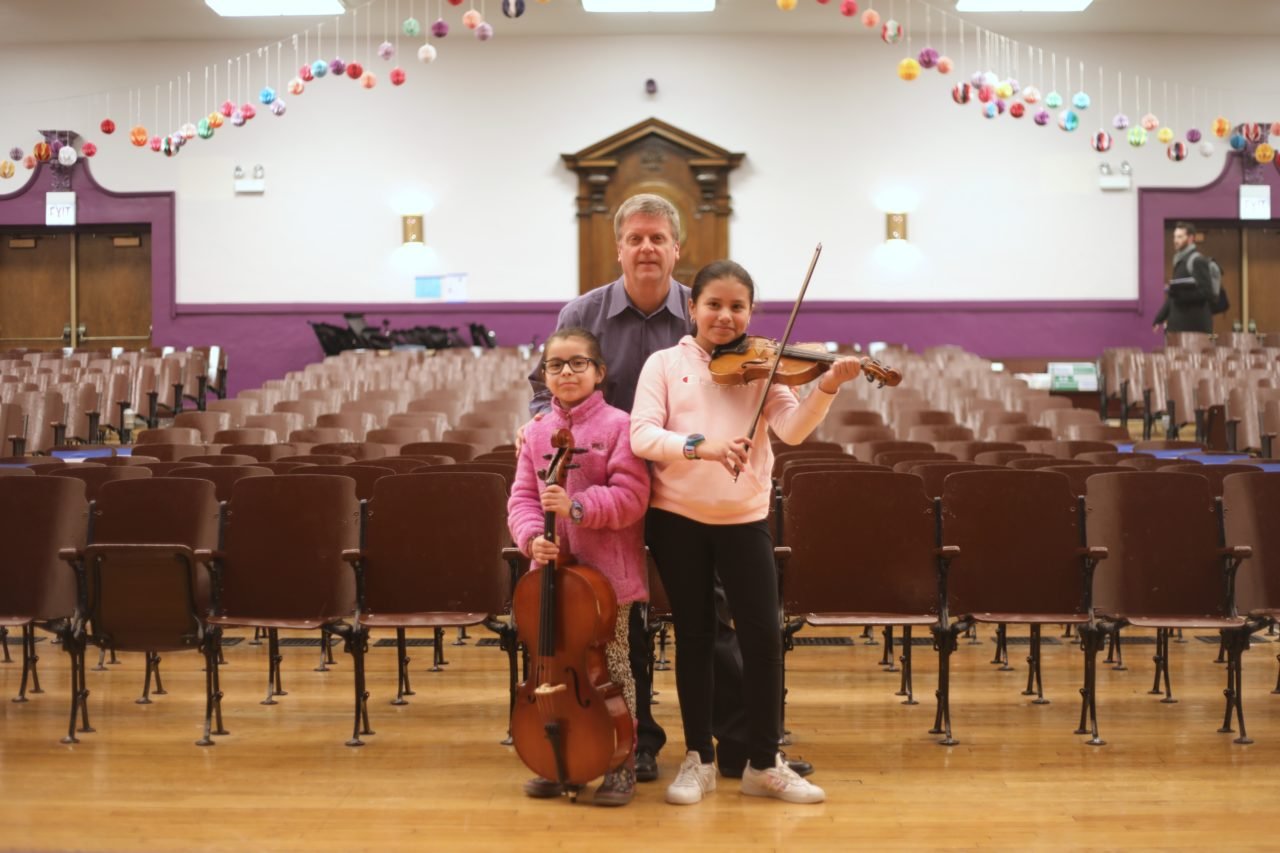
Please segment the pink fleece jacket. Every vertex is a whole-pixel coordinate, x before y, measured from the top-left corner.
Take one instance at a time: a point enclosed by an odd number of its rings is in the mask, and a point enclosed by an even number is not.
[[[736,481],[719,462],[685,460],[683,450],[688,435],[698,433],[713,441],[744,436],[759,405],[763,381],[737,386],[714,384],[709,371],[710,355],[687,335],[676,346],[653,353],[641,371],[631,417],[631,447],[638,456],[654,461],[652,506],[708,524],[744,524],[768,517],[773,457],[765,422],[781,440],[790,444],[800,444],[824,418],[835,396],[815,388],[802,402],[789,387],[775,385],[770,389],[764,417],[754,437],[748,465]]]
[[[579,563],[596,568],[610,580],[619,604],[647,600],[647,565],[643,533],[643,520],[650,494],[648,466],[631,452],[628,414],[607,404],[599,391],[570,410],[555,401],[546,415],[524,426],[524,440],[508,505],[508,524],[515,542],[528,557],[530,540],[544,532],[545,517],[539,494],[546,488],[536,472],[545,468],[544,454],[554,452],[549,439],[558,429],[571,430],[577,447],[588,451],[574,456],[572,462],[581,467],[569,470],[565,490],[584,507],[580,524],[564,518],[557,519],[557,540],[563,553],[573,555]]]

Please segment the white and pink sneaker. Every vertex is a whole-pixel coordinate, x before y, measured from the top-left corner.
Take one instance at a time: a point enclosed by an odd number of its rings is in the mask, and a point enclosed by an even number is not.
[[[794,803],[807,804],[824,802],[825,796],[823,789],[807,781],[792,770],[779,754],[775,759],[775,766],[763,771],[754,769],[749,762],[744,770],[741,783],[741,792],[746,796],[771,797]]]

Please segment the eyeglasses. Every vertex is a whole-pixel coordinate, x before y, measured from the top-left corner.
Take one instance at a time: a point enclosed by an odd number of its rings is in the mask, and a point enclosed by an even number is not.
[[[595,359],[583,356],[577,356],[568,360],[550,359],[544,362],[542,366],[546,373],[552,375],[560,375],[567,366],[574,374],[584,373],[591,366],[595,366],[599,363]]]

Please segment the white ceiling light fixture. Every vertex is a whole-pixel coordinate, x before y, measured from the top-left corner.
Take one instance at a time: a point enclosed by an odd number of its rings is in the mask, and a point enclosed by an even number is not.
[[[715,11],[716,0],[582,0],[583,10],[590,13],[699,13]]]
[[[1081,12],[1090,6],[1093,0],[956,0],[956,11],[980,13],[987,12]]]
[[[325,15],[342,15],[346,11],[341,0],[205,0],[205,4],[218,15],[228,17],[310,16]]]

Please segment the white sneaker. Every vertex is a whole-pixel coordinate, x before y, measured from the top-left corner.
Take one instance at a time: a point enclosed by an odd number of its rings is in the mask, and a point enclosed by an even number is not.
[[[805,804],[822,802],[826,797],[823,789],[807,781],[792,770],[779,753],[774,767],[763,771],[754,769],[749,762],[744,769],[741,784],[741,792],[747,796],[770,797],[777,798],[788,802]]]
[[[686,805],[699,803],[705,794],[713,792],[716,788],[716,769],[713,762],[703,763],[699,753],[695,751],[689,751],[682,763],[675,779],[667,788],[666,799],[668,803]]]

